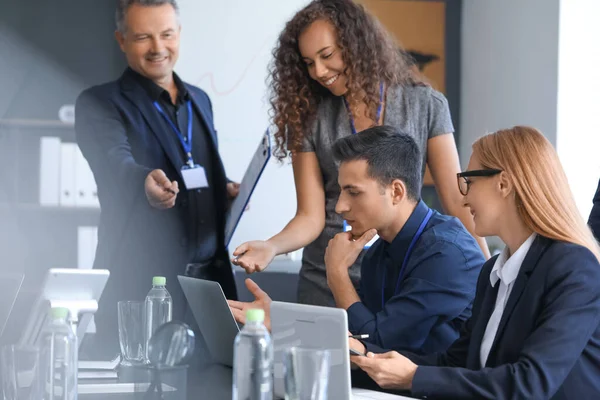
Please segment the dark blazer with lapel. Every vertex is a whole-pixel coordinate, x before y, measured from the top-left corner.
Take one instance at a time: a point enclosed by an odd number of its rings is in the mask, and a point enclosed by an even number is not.
[[[588,223],[594,234],[597,240],[600,240],[600,180],[598,186],[593,199],[593,207],[589,216]]]
[[[480,346],[489,319],[493,311],[499,285],[491,286],[489,276],[497,257],[492,258],[483,267],[478,283],[472,318],[465,323],[460,338],[443,354],[427,356],[406,355],[419,365],[413,381],[412,394],[431,398],[472,399],[600,399],[600,265],[592,253],[587,249],[577,245],[555,241],[538,236],[526,256],[511,292],[486,364],[480,366]]]
[[[198,223],[190,218],[188,206],[194,195],[186,190],[179,172],[185,161],[176,141],[166,135],[173,135],[172,130],[156,111],[149,96],[142,86],[126,71],[119,80],[87,89],[77,98],[75,126],[77,141],[95,176],[101,207],[98,245],[94,267],[110,269],[111,276],[102,298],[97,319],[110,315],[110,329],[114,331],[117,300],[143,300],[151,285],[152,275],[167,276],[167,287],[173,297],[174,305],[183,304],[183,296],[175,276],[184,273],[186,264],[191,261],[194,250],[194,238],[189,237],[189,224]],[[204,123],[214,155],[213,176],[219,240],[222,245],[218,256],[228,258],[223,242],[226,201],[226,176],[217,148],[217,135],[214,127],[211,103],[206,93],[196,87],[186,84],[193,102],[193,110]],[[154,169],[162,169],[171,180],[177,180],[180,188],[175,207],[167,210],[159,210],[150,206],[145,195],[144,184],[147,174]]]

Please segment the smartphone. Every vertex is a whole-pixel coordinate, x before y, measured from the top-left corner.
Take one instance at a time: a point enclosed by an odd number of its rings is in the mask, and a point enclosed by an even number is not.
[[[355,350],[351,348],[350,349],[349,347],[350,355],[357,356],[366,356],[366,355]]]

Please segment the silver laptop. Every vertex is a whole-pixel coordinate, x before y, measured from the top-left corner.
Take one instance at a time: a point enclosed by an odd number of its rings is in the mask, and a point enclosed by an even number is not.
[[[271,317],[272,335],[274,346],[274,394],[279,397],[285,397],[283,359],[284,350],[294,346],[299,347],[330,351],[330,371],[327,398],[343,400],[352,399],[351,390],[349,353],[347,334],[347,314],[343,309],[278,302],[271,302]]]
[[[327,399],[346,400],[364,400],[407,399],[407,397],[351,387],[347,315],[345,310],[327,307],[304,305],[280,302],[271,302],[271,317],[272,335],[274,346],[274,394],[279,398],[284,398],[285,394],[283,374],[283,351],[287,348],[294,346],[322,350],[326,349],[331,351],[328,391]]]
[[[214,361],[227,366],[233,366],[233,355],[234,341],[239,329],[237,324],[230,310],[221,287],[217,282],[182,276],[177,276],[194,317],[204,338],[208,349]]]

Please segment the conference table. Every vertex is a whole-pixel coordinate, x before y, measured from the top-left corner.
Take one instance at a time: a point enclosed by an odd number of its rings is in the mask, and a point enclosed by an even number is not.
[[[232,400],[232,369],[214,362],[200,333],[196,330],[196,349],[192,364],[187,370],[187,399]],[[294,301],[295,297],[300,261],[285,260],[275,260],[270,266],[266,273],[251,276],[259,285],[269,292],[275,300],[286,301]],[[104,380],[98,381],[91,380],[80,382],[82,384],[91,384],[106,385],[105,393],[100,393],[93,395],[80,395],[79,400],[98,400],[102,399],[111,400],[143,399],[143,395],[121,394],[108,394],[107,391],[115,389],[110,386],[117,382]],[[235,275],[240,301],[251,301],[252,297],[245,287],[243,282],[247,275],[240,270],[235,270]],[[366,393],[361,399],[369,400],[390,399],[411,399],[408,397],[396,396],[392,397],[386,394],[379,395],[375,392]],[[131,381],[125,372],[119,375],[119,381],[124,382]]]
[[[196,339],[196,350],[193,364],[187,369],[187,378],[186,399],[195,400],[201,399],[218,400],[232,400],[232,369],[228,367],[218,364],[213,361],[202,337]],[[125,373],[119,373],[119,380],[86,380],[80,381],[80,385],[93,385],[95,389],[95,394],[79,394],[79,400],[123,400],[144,399],[144,393],[118,393],[119,383],[130,382]],[[363,400],[399,400],[404,399],[408,400],[412,398],[401,396],[396,396],[364,390],[359,398]],[[183,400],[182,397],[176,396],[175,400]],[[164,399],[169,400],[169,396]]]

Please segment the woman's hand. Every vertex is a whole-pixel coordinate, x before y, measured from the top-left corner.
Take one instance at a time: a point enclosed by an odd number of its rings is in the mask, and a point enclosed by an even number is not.
[[[268,241],[250,241],[243,244],[236,248],[232,255],[236,258],[233,258],[232,263],[241,267],[248,273],[261,272],[268,266],[276,255],[276,248]]]

